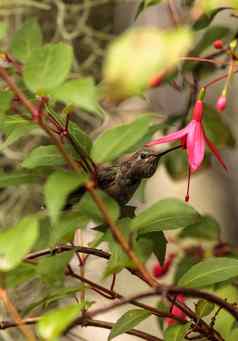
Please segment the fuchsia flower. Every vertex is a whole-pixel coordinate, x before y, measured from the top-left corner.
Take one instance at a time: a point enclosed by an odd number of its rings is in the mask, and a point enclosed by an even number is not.
[[[210,141],[206,135],[202,124],[203,112],[203,104],[202,100],[197,100],[195,104],[193,112],[192,119],[188,125],[184,128],[174,133],[169,134],[156,140],[150,142],[145,145],[150,146],[158,144],[171,142],[176,140],[180,140],[183,147],[187,150],[189,169],[189,178],[187,192],[185,199],[187,202],[189,199],[189,192],[190,174],[196,171],[200,166],[204,158],[205,154],[205,145],[207,144],[210,149],[217,159],[222,165],[226,170],[227,168],[219,152],[214,144]]]

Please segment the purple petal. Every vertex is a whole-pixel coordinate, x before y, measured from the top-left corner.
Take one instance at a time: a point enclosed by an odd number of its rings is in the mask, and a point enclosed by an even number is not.
[[[193,120],[192,119],[190,126],[190,127],[187,138],[187,147],[188,159],[191,171],[192,172],[196,171],[200,166],[204,158],[205,152],[205,139],[202,127],[200,122]]]

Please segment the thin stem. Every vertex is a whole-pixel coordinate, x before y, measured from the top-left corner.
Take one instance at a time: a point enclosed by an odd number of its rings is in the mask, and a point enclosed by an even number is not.
[[[49,248],[31,253],[30,253],[23,259],[26,260],[33,260],[37,258],[49,255],[59,254],[64,252],[73,251],[97,256],[105,259],[109,259],[110,258],[110,254],[102,250],[97,249],[93,248],[79,246],[67,245],[60,245],[62,246],[57,246],[52,249]]]
[[[38,322],[40,318],[38,317],[33,317],[35,318],[30,318],[22,319],[21,322],[20,321],[18,325],[15,321],[6,320],[4,321],[0,321],[0,330],[2,330],[14,327],[26,325],[30,325],[34,324]]]
[[[112,329],[115,323],[112,323],[104,321],[94,320],[88,318],[86,319],[82,319],[79,324],[83,326],[91,326],[108,329]],[[150,341],[163,341],[163,340],[157,337],[151,335],[147,333],[136,329],[133,329],[129,331],[128,330],[127,334],[136,336],[141,338],[142,339]],[[15,321],[6,320],[4,321],[0,321],[0,330],[2,330],[18,326]],[[21,325],[31,325],[36,323],[39,321],[40,317],[37,317],[33,318],[27,318],[21,321]]]
[[[234,61],[235,60],[231,59],[228,71],[227,77],[224,88],[222,94],[222,95],[226,96],[227,94],[229,84],[231,80],[232,76],[234,72],[233,73],[234,65]]]
[[[71,276],[89,285],[92,289],[96,289],[99,294],[106,294],[108,299],[124,299],[124,297],[120,294],[114,291],[115,290],[108,289],[92,281],[77,274],[73,271],[71,267],[68,266],[68,271],[66,271],[66,275]],[[180,319],[179,317],[175,316],[172,314],[162,311],[148,305],[142,303],[135,300],[130,301],[130,305],[131,304],[149,311],[152,314],[159,317],[165,318],[167,317],[172,318],[176,320],[181,323],[184,323],[184,320]]]
[[[187,297],[192,298],[198,298],[204,299],[217,305],[221,307],[228,312],[238,321],[238,312],[233,305],[225,301],[219,297],[209,293],[195,289],[191,288],[187,288],[171,286],[167,286],[163,285],[158,288],[126,298],[122,299],[119,301],[104,307],[95,310],[88,313],[90,317],[92,317],[100,313],[100,314],[108,311],[117,307],[130,303],[131,301],[140,299],[154,296],[167,294],[176,295],[181,294]],[[199,318],[196,319],[199,320]]]
[[[188,57],[181,57],[181,60],[197,62],[204,62],[211,63],[217,65],[227,65],[228,63],[224,61],[219,61],[207,58],[199,57],[192,57],[186,56]]]
[[[104,203],[99,196],[90,182],[89,181],[86,185],[87,190],[88,190],[100,211],[106,222],[109,226],[114,237],[118,242],[122,248],[135,265],[136,268],[140,271],[143,276],[145,280],[150,286],[155,287],[157,286],[157,283],[149,272],[144,265],[135,254],[132,249],[131,249],[129,244],[120,231],[117,226],[114,222],[109,214],[108,215],[107,209]]]
[[[116,281],[116,275],[115,272],[112,276],[112,282],[110,288],[110,290],[114,290],[114,288]]]
[[[90,326],[108,329],[111,330],[115,324],[110,322],[102,321],[91,319],[86,319],[83,323],[84,326]],[[152,341],[163,341],[163,340],[159,338],[145,332],[135,329],[131,329],[130,331],[126,332],[126,334],[133,335],[145,340]]]
[[[168,0],[167,7],[168,5],[168,10],[172,21],[174,25],[174,26],[178,26],[179,22],[180,21],[178,16],[177,11],[175,4],[173,0]]]
[[[36,341],[36,339],[30,328],[25,325],[18,312],[14,305],[10,299],[7,293],[4,289],[0,288],[0,298],[3,302],[7,310],[12,318],[15,322],[15,326],[19,328],[21,331],[24,336],[25,334],[26,339],[30,341]]]
[[[228,73],[224,74],[223,75],[212,80],[203,86],[203,88],[207,89],[207,88],[220,81],[227,78],[228,74]],[[237,70],[233,71],[233,73],[237,73],[238,72],[238,68]]]

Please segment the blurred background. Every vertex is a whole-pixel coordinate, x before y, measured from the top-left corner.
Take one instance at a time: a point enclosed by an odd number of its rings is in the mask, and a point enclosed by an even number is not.
[[[43,31],[45,41],[64,41],[73,45],[75,56],[73,76],[78,78],[82,75],[91,75],[100,83],[101,77],[101,69],[105,50],[112,39],[132,25],[153,25],[157,27],[171,27],[173,23],[166,4],[149,8],[135,21],[135,16],[140,0],[44,0],[40,1],[28,0],[0,0],[0,20],[6,22],[9,27],[9,35],[4,42],[6,47],[11,34],[29,17],[37,17]],[[213,168],[204,169],[192,178],[191,197],[191,204],[202,213],[212,213],[222,226],[225,238],[235,243],[238,239],[237,229],[238,209],[238,179],[237,170],[238,152],[234,149],[221,151],[230,171],[226,174],[214,161]],[[164,114],[175,115],[185,109],[187,93],[179,92],[166,85],[156,89],[152,90],[147,93],[144,99],[134,98],[124,102],[117,107],[111,107],[107,105],[106,109],[114,115],[108,115],[106,122],[101,122],[83,113],[81,125],[85,126],[87,130],[96,136],[108,126],[132,120],[141,113],[152,112],[162,116]],[[37,186],[33,186],[30,194],[28,188],[22,186],[16,189],[10,188],[0,192],[0,222],[2,226],[13,223],[20,216],[32,206],[39,205],[39,190]],[[168,197],[176,197],[183,198],[186,188],[186,178],[174,181],[162,165],[153,177],[147,182],[145,194],[147,200],[140,206],[149,205],[161,198]],[[230,127],[235,137],[238,138],[237,117],[238,105],[236,93],[238,84],[235,76],[230,93],[229,107],[223,115],[225,121]],[[6,169],[17,164],[21,158],[22,149],[14,145],[3,151],[0,157],[0,166]],[[75,335],[71,335],[72,339],[106,340],[107,331],[91,328],[80,328]],[[143,286],[136,288],[132,276],[128,282],[127,274],[123,272],[119,277],[117,284],[117,289],[127,294],[141,291]],[[237,18],[232,18],[228,10],[218,15],[212,25],[221,24],[234,28],[237,24]],[[89,276],[93,279],[99,279],[104,265],[93,260],[89,267]],[[209,91],[208,100],[213,106],[222,88],[222,84],[219,83]],[[111,312],[104,317],[111,321],[115,321],[123,310]],[[151,318],[141,325],[156,335],[158,329],[152,330]],[[0,332],[0,339],[12,340],[11,335],[6,332]],[[124,335],[117,338],[118,341],[127,340],[136,340],[135,337]],[[33,141],[24,141],[23,150],[31,149]],[[181,18],[186,21],[186,13],[181,11],[177,0],[177,8]]]

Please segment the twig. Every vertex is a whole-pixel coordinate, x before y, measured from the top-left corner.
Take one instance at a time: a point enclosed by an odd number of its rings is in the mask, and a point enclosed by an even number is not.
[[[224,61],[220,61],[219,59],[219,61],[203,57],[194,57],[188,56],[186,57],[182,57],[180,58],[181,60],[197,62],[205,62],[217,65],[227,65],[228,63]]]
[[[32,341],[36,341],[36,339],[30,328],[26,326],[26,325],[22,319],[21,318],[17,310],[12,302],[9,297],[7,293],[4,289],[0,288],[0,299],[3,301],[7,311],[8,311],[10,315],[15,322],[14,322],[16,327],[18,327],[25,336],[27,340]]]
[[[79,324],[86,327],[87,326],[91,326],[108,329],[112,329],[114,325],[114,323],[103,321],[88,319],[90,318],[84,319],[82,318],[81,322]],[[136,329],[133,329],[129,331],[128,330],[127,334],[136,336],[149,341],[163,341],[163,340],[157,337],[151,335],[147,333]],[[14,321],[6,320],[4,321],[0,321],[0,330],[2,330],[18,326],[18,324]],[[21,326],[26,325],[31,325],[37,323],[40,319],[40,317],[36,317],[34,318],[28,318],[21,321]]]
[[[97,289],[94,291],[96,291],[100,294],[106,294],[108,299],[124,299],[124,297],[120,294],[112,290],[106,288],[92,281],[77,274],[73,271],[71,267],[68,267],[68,273],[66,270],[66,275],[68,275],[78,279],[84,283],[88,284],[92,289]],[[173,314],[165,312],[150,306],[142,303],[135,300],[130,301],[130,305],[131,304],[149,311],[153,315],[164,318],[168,317],[176,320],[181,323],[184,323],[184,320],[183,320],[178,317],[173,315]]]
[[[60,253],[72,251],[97,256],[101,258],[108,259],[110,258],[110,254],[102,250],[93,248],[79,246],[67,245],[60,245],[62,246],[57,246],[51,249],[49,248],[42,250],[30,253],[23,259],[26,260],[32,260],[48,255],[60,254]]]
[[[165,291],[169,294],[174,295],[182,294],[183,295],[190,298],[195,298],[204,299],[217,305],[221,307],[228,312],[238,321],[238,310],[235,309],[233,305],[225,301],[219,297],[210,293],[191,288],[187,288],[161,285],[160,287],[153,290],[148,291],[126,298],[122,299],[119,301],[104,307],[100,308],[88,313],[90,318],[100,313],[103,313],[115,308],[126,304],[131,302],[131,301],[158,295],[163,295]],[[199,318],[196,319],[199,320]]]
[[[173,0],[168,0],[167,5],[171,19],[174,25],[175,26],[177,27],[179,23],[180,20],[179,19],[176,8],[175,4]]]
[[[110,322],[102,321],[91,319],[86,319],[83,323],[84,326],[91,326],[108,329],[112,329],[115,324]],[[142,331],[135,329],[131,329],[130,331],[126,332],[126,334],[133,335],[145,340],[152,341],[163,341],[163,340],[159,338]]]
[[[212,80],[203,86],[203,88],[207,89],[207,88],[216,83],[222,80],[227,78],[228,74],[228,73],[224,74],[223,75]],[[233,71],[233,74],[238,72],[238,70],[234,70],[236,71]]]
[[[30,318],[22,319],[20,323],[18,324],[14,321],[7,320],[1,321],[0,322],[0,330],[2,330],[14,327],[26,325],[30,325],[34,324],[38,322],[40,318],[38,317],[33,317],[35,318]]]

